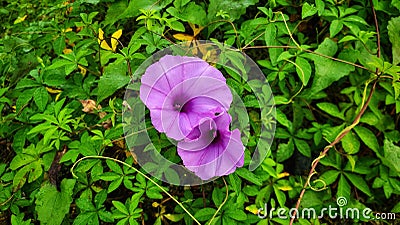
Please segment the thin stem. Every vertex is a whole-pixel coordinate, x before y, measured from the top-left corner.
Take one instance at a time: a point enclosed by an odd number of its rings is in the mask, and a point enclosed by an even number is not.
[[[320,157],[313,161],[311,169],[309,173],[309,178],[315,173],[315,169],[321,159],[326,155],[328,151],[338,143],[339,143],[344,136],[351,131],[351,129],[355,127],[359,122],[361,117],[366,110],[370,102],[380,76],[378,67],[374,73],[378,76],[374,80],[374,82],[365,104],[362,104],[362,107],[360,111],[357,115],[352,124],[344,129],[336,138],[332,143],[325,147],[323,152],[321,152]],[[378,47],[377,56],[379,57],[381,56],[380,35],[378,22],[374,7],[372,0],[370,2],[374,18],[375,25],[377,34],[377,49]],[[297,212],[300,206],[300,204],[306,190],[306,187],[310,185],[308,180],[304,185],[297,202],[296,207],[297,210],[295,210],[289,224],[292,225],[294,221]],[[365,96],[365,90],[363,96]]]
[[[223,206],[224,206],[228,199],[229,193],[228,186],[225,179],[224,178],[223,176],[222,178],[225,185],[226,191],[226,195],[224,200],[218,208],[217,210],[212,217],[209,222],[208,225],[211,225],[213,220],[214,220],[216,216],[219,212]]]
[[[374,71],[372,71],[365,67],[361,65],[357,64],[344,60],[325,55],[321,53],[315,52],[311,50],[301,48],[300,50],[297,46],[289,46],[285,45],[287,46],[249,46],[245,48],[242,48],[242,50],[252,49],[271,48],[281,48],[296,49],[307,52],[308,53],[320,56],[326,58],[331,59],[331,60],[343,63],[357,67],[364,70],[368,71],[371,73],[377,73]]]
[[[291,225],[292,225],[296,216],[296,212],[297,212],[300,206],[301,201],[305,193],[307,186],[310,186],[309,179],[312,176],[316,173],[315,170],[316,167],[322,158],[326,155],[328,151],[338,143],[339,143],[344,136],[351,131],[351,129],[357,125],[358,124],[361,117],[364,113],[368,106],[372,97],[373,92],[374,93],[378,79],[376,79],[373,84],[372,88],[370,92],[367,100],[357,116],[356,117],[351,125],[344,129],[336,138],[333,142],[324,148],[323,152],[321,152],[319,157],[315,160],[313,162],[311,166],[311,169],[309,173],[307,181],[304,185],[299,197],[296,205],[296,209],[291,217],[290,224]]]
[[[145,174],[134,167],[125,162],[119,160],[114,158],[102,156],[85,156],[74,163],[70,170],[74,178],[77,178],[76,174],[74,172],[74,168],[82,161],[86,159],[106,159],[111,160],[118,163],[122,164],[132,169],[136,172],[144,177],[151,182],[167,195],[172,199],[189,215],[197,224],[201,225],[201,223],[185,208],[181,202],[180,202],[174,197],[166,190],[160,185]]]
[[[369,1],[370,3],[373,15],[374,21],[375,26],[377,35],[377,57],[380,58],[381,54],[381,49],[380,38],[380,34],[378,22],[376,12],[374,8],[373,1],[371,0]]]

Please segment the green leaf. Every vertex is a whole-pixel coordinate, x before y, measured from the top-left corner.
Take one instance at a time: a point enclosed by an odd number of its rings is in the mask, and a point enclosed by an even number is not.
[[[292,156],[294,151],[294,145],[292,140],[291,138],[287,144],[283,143],[281,143],[278,145],[278,149],[276,154],[276,158],[277,162],[282,162],[286,160]]]
[[[330,185],[337,180],[337,178],[340,173],[339,171],[335,170],[329,170],[325,172],[320,176],[320,180],[321,178],[325,183],[327,186]]]
[[[374,133],[367,128],[360,126],[355,126],[354,129],[356,133],[359,137],[364,143],[364,144],[375,152],[377,153],[379,150],[379,144],[377,139]]]
[[[214,188],[214,190],[212,192],[212,199],[215,205],[218,206],[223,202],[224,196],[224,195],[219,188]]]
[[[63,59],[56,61],[51,64],[53,65],[48,66],[46,69],[50,70],[55,69],[66,66],[76,65],[76,63],[69,60]]]
[[[315,55],[308,55],[308,57],[314,61],[315,67],[315,75],[311,89],[311,95],[313,95],[322,90],[323,90],[332,84],[332,83],[349,74],[350,72],[356,70],[353,66],[332,60],[321,56]],[[329,56],[333,57],[336,53],[338,49],[337,45],[332,39],[326,38],[319,46],[315,52],[323,54]],[[339,54],[338,58],[344,57],[345,53],[344,51]],[[353,62],[357,59],[351,56],[350,59],[354,58]]]
[[[377,155],[379,156],[382,161],[382,163],[392,169],[395,173],[400,174],[400,147],[393,144],[393,142],[392,142],[387,139],[385,139],[383,148],[384,150],[384,156]]]
[[[348,201],[350,198],[350,194],[351,188],[349,184],[343,174],[341,174],[340,177],[337,190],[337,195],[335,195],[339,198],[340,197],[345,197]]]
[[[37,197],[35,202],[36,206],[35,208],[38,214],[38,219],[42,224],[53,225],[60,225],[62,222],[66,214],[69,212],[72,201],[73,188],[74,188],[76,180],[74,179],[63,179],[60,186],[61,192],[58,192],[56,187],[50,184],[41,187],[36,197]]]
[[[20,94],[17,100],[16,105],[16,110],[18,111],[26,104],[32,99],[33,93],[34,93],[36,89],[28,89],[26,90]]]
[[[356,136],[355,135],[351,130],[348,134],[343,137],[341,141],[342,143],[343,149],[344,149],[346,153],[351,154],[355,154],[359,151],[360,147],[360,143]]]
[[[332,38],[338,34],[343,28],[343,24],[341,20],[336,20],[338,19],[334,20],[333,20],[330,26],[330,37]]]
[[[285,206],[286,199],[286,195],[280,190],[279,189],[275,184],[273,187],[275,195],[277,199],[280,206],[283,207]]]
[[[205,221],[209,220],[213,216],[216,211],[215,209],[211,208],[203,208],[197,211],[196,212],[194,216],[196,218],[200,221]]]
[[[370,191],[369,187],[365,180],[360,176],[352,173],[346,173],[346,172],[344,173],[346,176],[355,187],[363,192],[369,196],[371,196],[372,195]]]
[[[243,168],[239,168],[236,170],[236,174],[241,177],[257,185],[262,185],[262,183],[260,179],[253,173],[248,170],[249,169]]]
[[[10,169],[15,170],[34,161],[36,160],[35,157],[32,156],[27,154],[18,154],[18,155],[14,157],[10,164]]]
[[[316,0],[315,2],[317,10],[318,10],[318,14],[320,17],[323,13],[325,9],[325,4],[323,0]]]
[[[265,32],[265,41],[267,46],[275,46],[279,45],[279,42],[277,40],[277,29],[275,24],[273,23],[269,23],[266,25]],[[269,53],[269,57],[272,65],[276,65],[278,57],[283,51],[281,48],[269,48],[268,51]]]
[[[49,95],[45,87],[40,87],[38,88],[37,88],[33,95],[34,101],[38,107],[40,111],[44,111],[45,108],[49,99]]]
[[[238,196],[241,191],[241,182],[242,184],[241,180],[236,173],[233,173],[228,176],[229,180],[229,183],[231,187],[232,187],[236,194],[236,196],[237,194]]]
[[[116,209],[126,215],[129,215],[128,209],[126,208],[124,204],[118,201],[112,201],[112,203]]]
[[[66,46],[65,37],[66,36],[59,36],[53,43],[53,48],[55,53],[58,55],[62,54],[62,53]]]
[[[317,103],[317,106],[322,110],[332,116],[339,118],[343,120],[345,120],[345,118],[342,112],[339,111],[338,107],[334,104],[326,102],[321,102],[323,103]]]
[[[393,64],[396,65],[400,63],[400,41],[399,37],[400,33],[400,17],[394,17],[396,18],[392,18],[388,23],[388,26],[387,26],[389,38],[392,45]]]
[[[298,151],[302,154],[307,157],[311,157],[311,149],[307,142],[304,140],[295,138],[294,140],[295,144],[296,147]]]
[[[123,180],[123,177],[122,176],[118,178],[119,179],[114,180],[109,184],[108,189],[108,193],[110,193],[118,188],[121,184]]]
[[[308,4],[310,3],[305,2],[302,7],[302,19],[306,18],[307,17],[312,16],[318,12],[317,8],[313,5]]]
[[[111,160],[106,160],[106,162],[109,168],[114,172],[119,174],[123,174],[123,172],[121,168],[115,161]]]
[[[227,211],[223,214],[235,220],[240,221],[245,221],[247,220],[247,216],[246,213],[241,210],[236,209],[238,208],[233,208],[233,210],[231,210]]]
[[[123,63],[113,64],[109,64],[111,65],[107,66],[102,77],[100,79],[98,83],[98,85],[97,102],[99,103],[116,92],[119,89],[127,85],[130,80],[129,76],[126,75],[127,71],[127,66],[125,60]]]
[[[299,66],[295,68],[298,75],[304,86],[306,86],[311,76],[312,70],[310,63],[305,59],[302,57],[296,57],[295,63]],[[299,67],[301,68],[298,68]]]
[[[47,130],[53,127],[56,127],[49,122],[45,122],[43,123],[42,123],[38,125],[33,128],[27,133],[28,135],[33,134],[39,133],[45,130]]]
[[[168,8],[167,11],[169,13],[173,16],[181,20],[189,22],[193,24],[200,25],[205,25],[207,22],[207,15],[205,11],[202,6],[198,5],[194,2],[190,2],[189,4],[184,7],[184,9],[180,10],[177,9],[172,7]],[[211,8],[211,4],[210,2],[210,6]]]
[[[38,87],[41,85],[36,81],[28,78],[24,78],[20,80],[15,88],[16,89],[30,88],[34,87]]]
[[[215,20],[220,18],[216,17],[217,13],[221,11],[221,10],[227,13],[232,21],[240,18],[240,16],[246,13],[246,8],[259,2],[259,0],[210,0],[210,3],[208,7],[208,15],[209,19]]]

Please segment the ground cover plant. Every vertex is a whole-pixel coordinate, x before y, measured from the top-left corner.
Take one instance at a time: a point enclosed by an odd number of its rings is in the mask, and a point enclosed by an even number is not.
[[[395,224],[400,222],[400,97],[400,0],[232,0],[96,0],[20,1],[3,0],[0,6],[0,224],[260,224]],[[229,113],[238,126],[224,124],[225,137],[240,131],[244,148],[244,157],[233,162],[234,167],[213,175],[224,175],[205,184],[180,186],[168,181],[183,177],[148,174],[159,165],[142,168],[134,149],[144,144],[132,137],[145,133],[149,135],[154,150],[173,163],[189,166],[188,153],[184,153],[184,140],[177,148],[170,140],[171,133],[152,126],[151,107],[135,107],[148,103],[137,95],[127,100],[127,89],[137,94],[141,91],[142,65],[150,57],[161,50],[183,42],[196,46],[201,40],[238,49],[222,55],[243,74],[250,74],[250,68],[243,64],[242,52],[251,58],[263,72],[262,81],[268,81],[270,90],[261,82],[255,82],[229,68],[210,63],[210,68],[220,71],[226,90],[230,90],[242,103],[245,111],[236,111],[228,106],[214,115]],[[265,157],[254,170],[250,170],[252,156],[258,149],[265,149]],[[146,116],[141,122],[123,115],[127,109]],[[203,58],[212,58],[216,52],[198,47]],[[273,118],[263,108],[272,102],[275,110]],[[206,180],[211,177],[193,169],[195,173]],[[190,126],[187,135],[203,126]],[[127,137],[126,123],[132,124],[128,130],[134,134]],[[213,126],[221,123],[217,120],[207,120]],[[263,127],[274,129],[273,137]],[[240,129],[248,124],[248,130]]]

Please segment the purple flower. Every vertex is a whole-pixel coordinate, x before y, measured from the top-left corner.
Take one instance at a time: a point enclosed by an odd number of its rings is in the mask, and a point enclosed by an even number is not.
[[[183,141],[179,142],[177,150],[180,157],[181,157],[186,168],[193,172],[203,180],[207,180],[216,176],[220,176],[227,175],[235,171],[237,167],[242,167],[244,162],[244,148],[240,136],[240,131],[236,129],[232,131],[229,130],[229,125],[231,121],[231,116],[226,112],[224,111],[218,115],[209,114],[201,119],[199,125],[194,128]],[[220,112],[217,108],[215,112]]]
[[[218,108],[222,111],[228,110],[232,100],[232,95],[224,77],[219,70],[211,66],[205,61],[199,58],[194,57],[176,56],[166,55],[157,62],[148,67],[141,79],[142,84],[140,88],[140,98],[149,109],[152,123],[157,130],[161,132],[165,132],[167,136],[176,140],[181,140],[187,136],[193,128],[197,126],[205,114]]]

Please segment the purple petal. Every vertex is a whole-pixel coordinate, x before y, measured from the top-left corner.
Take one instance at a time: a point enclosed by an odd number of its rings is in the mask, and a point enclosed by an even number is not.
[[[200,130],[200,134],[196,139],[190,140],[185,140],[178,143],[178,153],[182,159],[185,166],[186,167],[202,179],[207,180],[213,177],[225,175],[232,173],[238,167],[243,166],[244,160],[244,147],[240,138],[240,131],[237,129],[231,132],[228,127],[221,127],[218,125],[222,125],[226,126],[226,121],[230,122],[230,117],[226,112],[214,118],[215,125],[217,126],[218,137],[213,137],[212,132],[215,128],[214,126],[210,126],[210,119],[204,120],[194,131],[199,134],[198,130]],[[205,147],[198,149],[207,144],[210,143]]]
[[[168,55],[163,57],[157,62],[149,66],[142,78],[142,84],[140,88],[140,98],[151,111],[152,122],[156,129],[161,132],[165,132],[168,137],[178,140],[185,138],[193,128],[198,125],[200,120],[206,115],[218,108],[222,109],[219,111],[228,110],[232,101],[232,95],[224,77],[217,69],[211,66],[205,61],[195,57],[172,56]],[[178,114],[173,113],[174,109]],[[161,112],[168,111],[165,113]]]

